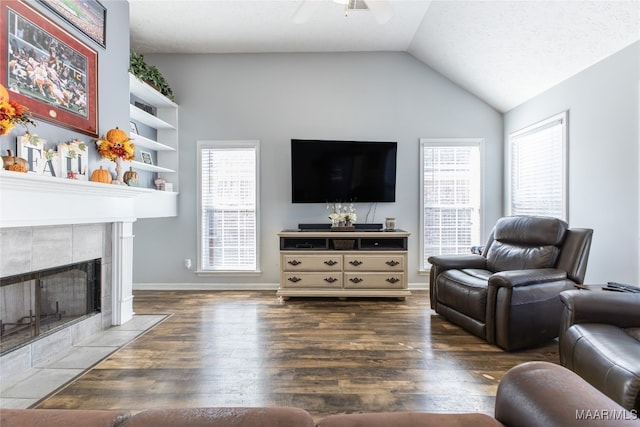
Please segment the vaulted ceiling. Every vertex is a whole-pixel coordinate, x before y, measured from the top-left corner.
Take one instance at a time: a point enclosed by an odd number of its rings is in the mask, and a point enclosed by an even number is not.
[[[501,111],[505,112],[640,39],[640,1],[580,0],[497,0],[492,1],[470,0],[365,0],[367,9],[345,10],[345,5],[327,0],[130,0],[131,48],[140,53],[217,53],[405,51]]]

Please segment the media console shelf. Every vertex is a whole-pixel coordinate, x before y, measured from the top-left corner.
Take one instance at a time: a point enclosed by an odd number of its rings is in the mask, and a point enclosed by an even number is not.
[[[393,297],[404,298],[412,294],[408,289],[407,241],[409,233],[405,231],[365,231],[343,232],[321,231],[285,231],[278,233],[280,244],[280,284],[277,294],[284,298],[299,296],[330,297]]]

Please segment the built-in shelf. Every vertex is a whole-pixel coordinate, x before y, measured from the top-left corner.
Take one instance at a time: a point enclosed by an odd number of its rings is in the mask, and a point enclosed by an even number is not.
[[[148,150],[152,152],[153,164],[144,163],[139,157],[130,164],[133,169],[141,172],[141,181],[146,186],[153,185],[154,177],[160,178],[171,184],[175,192],[154,191],[136,199],[136,216],[140,218],[171,216],[177,216],[177,199],[179,189],[178,180],[178,153],[178,105],[155,89],[129,73],[130,101],[130,120],[143,126],[138,127],[138,131],[144,135],[134,133],[132,137],[138,150]],[[152,114],[134,104],[138,102],[150,106]]]
[[[161,107],[178,108],[178,105],[162,94],[130,73],[129,78],[130,93],[138,98],[146,101],[157,107]]]
[[[167,172],[172,173],[176,171],[170,169],[155,165],[148,164],[141,162],[133,160],[132,162],[131,160],[131,166],[135,169],[144,170],[154,172]]]
[[[146,148],[157,151],[175,151],[175,148],[163,144],[151,139],[144,136],[133,133],[130,133],[130,137],[131,137],[136,147],[141,147]]]
[[[132,104],[130,104],[130,118],[153,128],[158,129],[175,129],[175,126],[153,115],[148,113]]]

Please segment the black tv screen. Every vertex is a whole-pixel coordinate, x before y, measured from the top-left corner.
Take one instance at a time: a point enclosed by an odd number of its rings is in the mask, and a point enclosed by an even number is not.
[[[298,139],[291,139],[292,203],[361,202],[395,202],[397,142],[338,141]]]

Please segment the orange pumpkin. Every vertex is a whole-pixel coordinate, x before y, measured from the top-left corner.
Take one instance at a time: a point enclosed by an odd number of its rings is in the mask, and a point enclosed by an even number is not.
[[[16,163],[7,167],[6,169],[10,171],[21,172],[26,173],[27,171],[27,167]]]
[[[112,178],[111,174],[108,170],[104,169],[100,165],[100,169],[94,170],[91,176],[90,180],[94,182],[97,182],[109,184],[112,183]]]
[[[114,129],[110,129],[106,134],[106,139],[114,143],[123,143],[129,139],[128,135],[117,127]]]
[[[0,102],[9,100],[9,95],[7,89],[1,83],[0,85]]]

